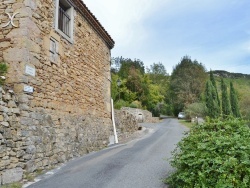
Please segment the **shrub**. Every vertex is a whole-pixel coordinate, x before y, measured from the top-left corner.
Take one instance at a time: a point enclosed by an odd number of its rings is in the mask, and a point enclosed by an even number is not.
[[[134,108],[138,108],[142,109],[142,106],[140,101],[133,101],[129,106],[129,107]]]
[[[185,108],[185,112],[187,116],[192,117],[197,117],[195,116],[201,117],[205,117],[206,113],[206,107],[204,103],[194,103],[187,105],[187,107]]]
[[[121,109],[123,107],[128,107],[129,105],[129,103],[121,99],[122,100],[120,100],[116,102],[115,101],[114,108],[117,109]]]
[[[8,67],[7,66],[4,62],[1,62],[0,65],[0,86],[2,86],[3,85],[5,80],[4,77],[7,72]]]
[[[202,125],[197,125],[191,129],[189,135],[182,139],[177,146],[173,153],[173,157],[170,163],[176,170],[166,179],[166,183],[169,183],[173,187],[189,188],[194,187],[219,188],[228,187],[250,187],[250,158],[249,160],[250,152],[250,130],[243,120],[235,119],[231,119],[223,120],[217,119],[206,122]]]

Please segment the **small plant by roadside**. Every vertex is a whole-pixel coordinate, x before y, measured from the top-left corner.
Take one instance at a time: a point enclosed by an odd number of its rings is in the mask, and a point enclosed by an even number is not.
[[[224,120],[219,119],[213,120],[208,120],[205,124],[195,126],[190,130],[189,134],[178,143],[177,147],[173,153],[173,157],[170,164],[176,169],[165,181],[167,183],[172,187],[181,188],[200,187],[213,188],[239,187],[243,188],[250,187],[250,158],[249,160],[250,152],[250,129],[243,120],[233,118]]]
[[[1,186],[1,188],[22,188],[22,184],[18,182],[16,183],[6,184]]]
[[[34,181],[35,178],[40,175],[44,174],[46,171],[41,169],[37,169],[34,173],[28,173],[26,172],[24,177],[25,177],[26,180],[30,181]]]
[[[5,75],[7,72],[7,68],[8,70],[7,64],[3,63],[5,62],[0,62],[0,85],[1,87],[4,83],[5,79]]]

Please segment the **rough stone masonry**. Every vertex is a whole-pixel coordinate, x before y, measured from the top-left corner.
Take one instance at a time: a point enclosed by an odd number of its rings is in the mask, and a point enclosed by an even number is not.
[[[0,62],[6,62],[9,68],[6,77],[6,86],[0,90],[0,185],[14,181],[20,180],[25,172],[33,172],[38,169],[45,169],[74,157],[108,146],[109,137],[112,133],[110,95],[110,51],[115,43],[112,39],[81,0],[1,0],[0,5]],[[60,3],[66,4],[71,17],[69,23],[74,26],[70,30],[70,40],[56,27],[57,17],[56,8]]]

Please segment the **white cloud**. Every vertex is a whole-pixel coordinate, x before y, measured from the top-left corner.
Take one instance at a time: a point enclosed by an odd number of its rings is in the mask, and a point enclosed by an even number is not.
[[[142,40],[147,35],[141,23],[165,1],[161,0],[128,0],[124,1],[112,0],[84,0],[84,2],[105,28],[111,36],[115,40],[116,44],[124,46],[131,44],[135,40]]]
[[[243,11],[248,12],[247,7],[249,7],[247,0],[238,1],[236,0],[202,0],[204,1],[195,0],[186,1],[180,0],[129,0],[125,1],[117,0],[83,0],[85,3],[116,42],[115,47],[112,51],[113,56],[122,56],[130,58],[138,58],[142,60],[147,67],[154,62],[162,62],[169,73],[172,71],[173,66],[177,64],[184,55],[191,55],[192,59],[195,58],[205,64],[206,68],[215,70],[220,69],[231,71],[250,72],[250,66],[246,65],[245,60],[250,53],[250,46],[249,37],[245,39],[241,32],[249,33],[250,25],[247,29],[246,25],[249,25],[249,20],[240,16]],[[147,26],[148,20],[151,20],[151,24]]]

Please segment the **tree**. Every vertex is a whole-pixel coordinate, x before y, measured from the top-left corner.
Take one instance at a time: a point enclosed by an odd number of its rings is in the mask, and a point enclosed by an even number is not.
[[[165,66],[160,62],[158,63],[152,63],[154,64],[149,66],[151,67],[147,69],[147,73],[149,74],[150,78],[154,84],[160,84],[165,81],[168,75],[166,71]]]
[[[188,117],[205,117],[206,115],[206,107],[205,103],[199,102],[195,103],[193,103],[188,105],[185,109],[185,113],[187,116]]]
[[[207,81],[206,85],[205,98],[206,96],[205,102],[206,100],[206,106],[207,116],[211,117],[212,118],[218,118],[220,116],[221,112],[220,106],[220,102],[219,98],[216,84],[212,71],[210,71],[210,79],[211,80]]]
[[[220,108],[218,104],[218,102],[214,96],[216,96],[216,92],[214,87],[211,81],[209,79],[206,84],[205,96],[205,100],[206,106],[207,116],[211,117],[212,118],[218,118],[220,115]]]
[[[233,86],[233,84],[234,83],[230,82],[230,96],[231,110],[234,117],[240,118],[241,116],[239,109],[238,98],[235,90]]]
[[[216,94],[213,96],[214,100],[218,100],[217,101],[220,108],[220,101],[217,89],[217,87],[213,74],[213,73],[210,69],[210,81],[211,81],[213,86],[214,86]]]
[[[138,70],[142,76],[145,72],[144,65],[142,61],[138,59],[132,60],[129,58],[126,59],[121,57],[119,60],[119,63],[118,63],[120,68],[119,69],[118,73],[119,77],[124,78],[128,78],[129,74],[129,70],[132,69],[130,68]]]
[[[172,74],[170,78],[170,95],[168,95],[172,98],[168,100],[172,102],[174,109],[174,113],[176,114],[180,111],[182,111],[185,106],[199,101],[201,93],[204,91],[205,87],[205,83],[207,78],[207,74],[205,68],[202,64],[197,62],[196,60],[192,61],[190,57],[186,56],[184,56],[181,60],[181,62],[174,67]]]
[[[111,81],[112,79],[111,84],[111,97],[116,101],[118,99],[119,95],[120,89],[117,85],[117,80],[119,79],[118,75],[117,75],[113,73],[111,73]]]
[[[221,79],[221,84],[222,100],[222,113],[223,117],[225,117],[231,115],[231,108],[229,99],[227,89],[227,87],[223,79]]]
[[[150,81],[151,79],[152,84],[159,86],[159,90],[161,95],[164,95],[165,99],[167,96],[167,91],[169,87],[169,76],[163,64],[159,62],[160,63],[152,63],[154,64],[149,66],[151,67],[147,69],[147,76],[148,74]]]
[[[121,57],[114,57],[116,58],[112,57],[111,60],[111,72],[116,74],[120,70],[121,62],[123,59],[122,55]]]

